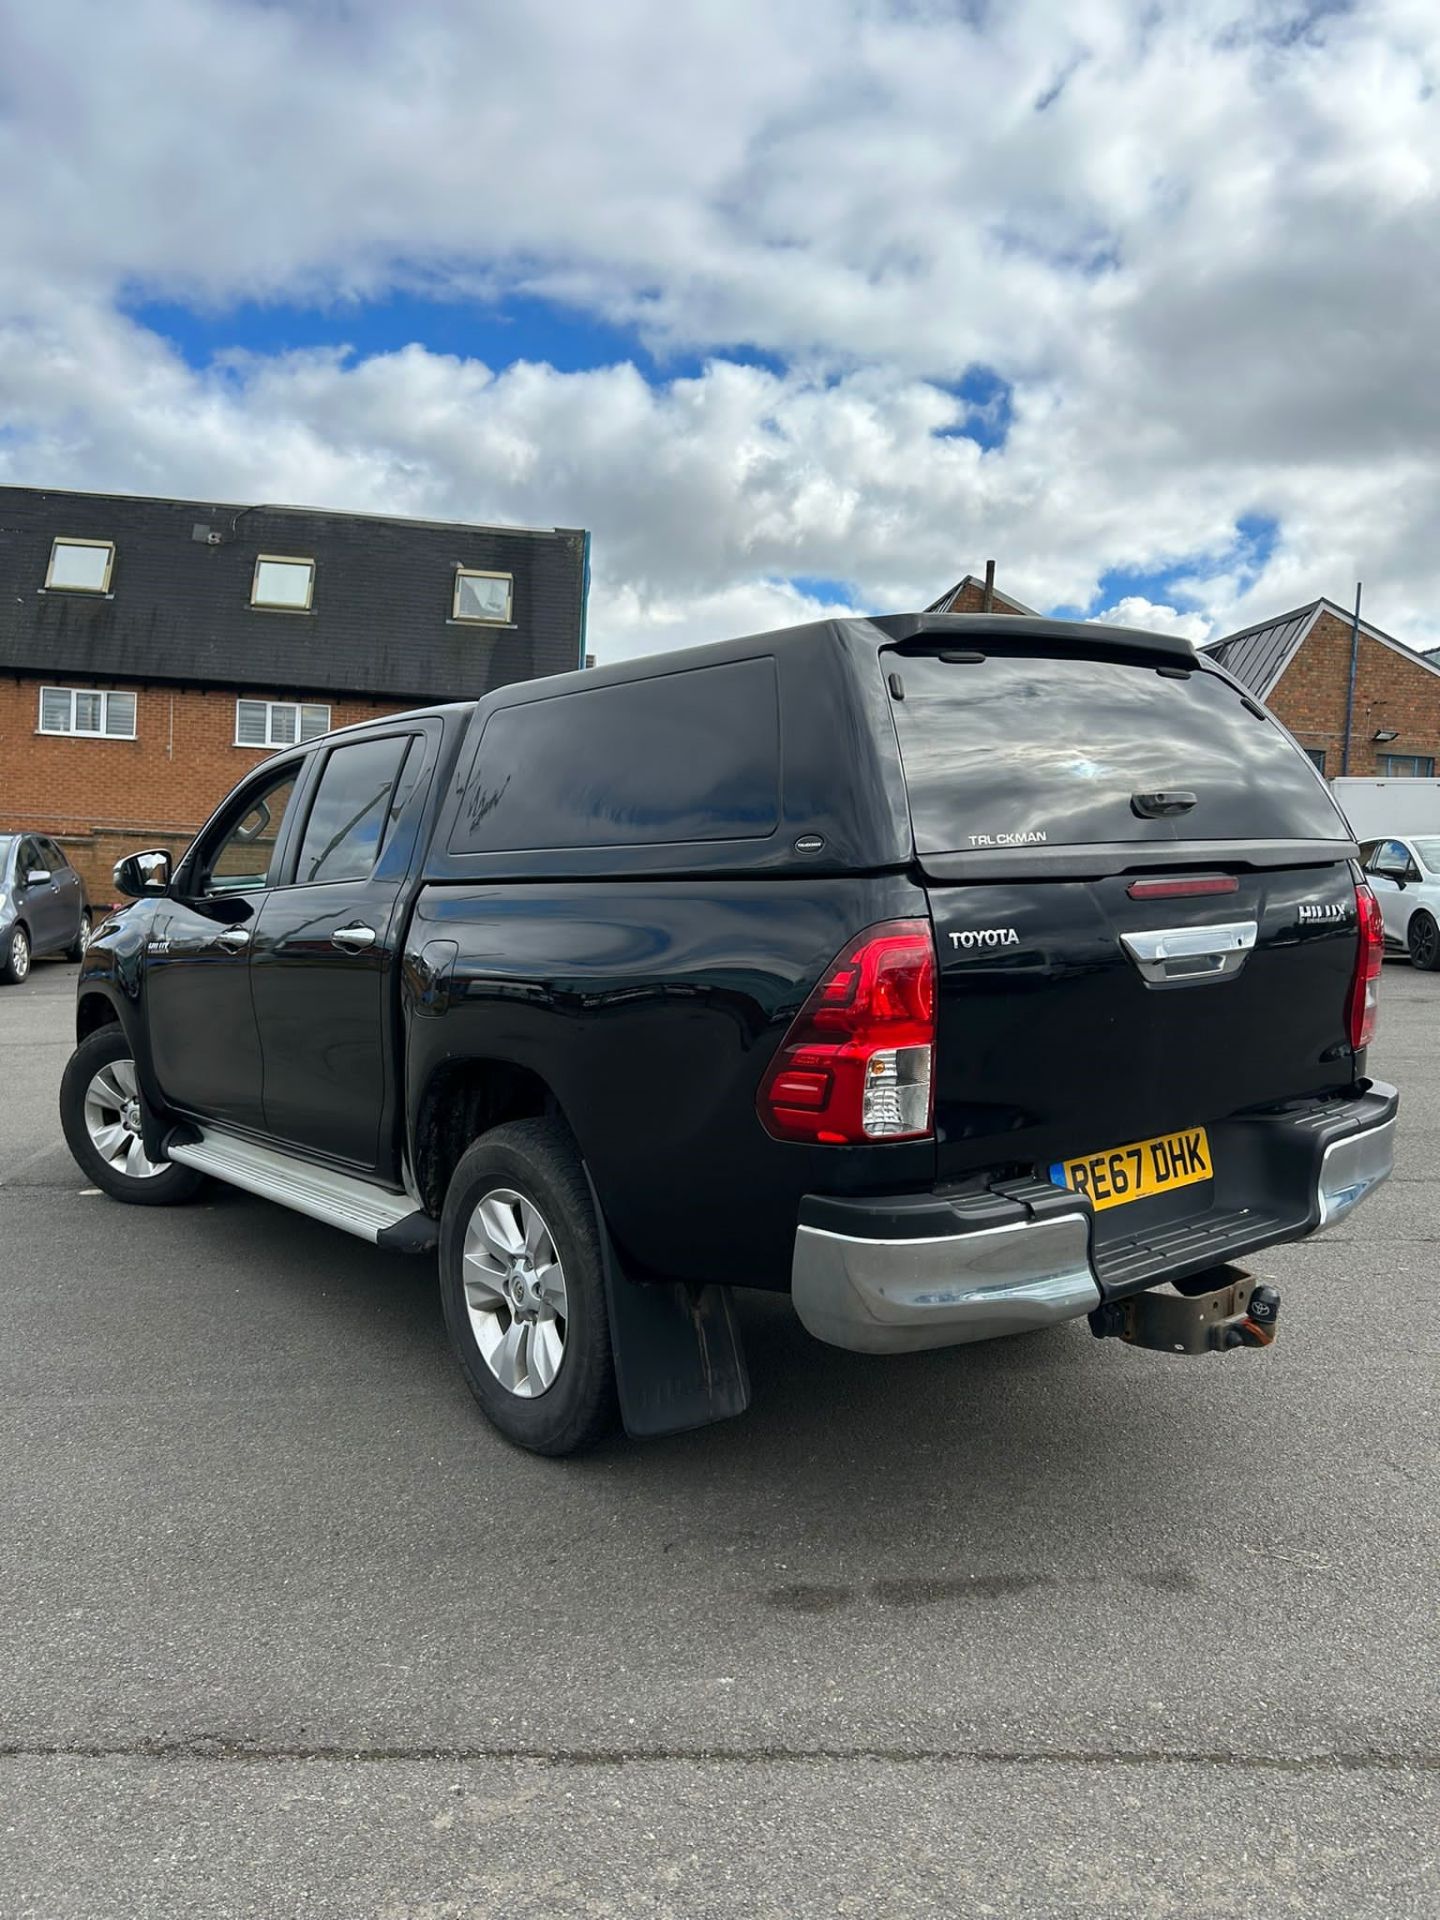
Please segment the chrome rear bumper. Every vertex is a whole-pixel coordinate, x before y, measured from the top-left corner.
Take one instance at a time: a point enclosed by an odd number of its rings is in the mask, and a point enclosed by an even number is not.
[[[1081,1197],[1040,1180],[1014,1182],[951,1200],[934,1194],[852,1202],[814,1197],[802,1204],[792,1264],[792,1298],[801,1321],[816,1338],[851,1350],[882,1353],[917,1351],[1022,1333],[1090,1314],[1108,1297],[1192,1272],[1333,1226],[1371,1193],[1393,1170],[1396,1099],[1393,1088],[1378,1088],[1327,1109],[1264,1116],[1245,1123],[1246,1152],[1259,1145],[1254,1128],[1267,1135],[1256,1163],[1265,1182],[1283,1181],[1287,1192],[1267,1194],[1270,1210],[1241,1206],[1219,1213],[1223,1242],[1212,1223],[1198,1225],[1189,1255],[1183,1237],[1170,1235],[1172,1265],[1126,1287],[1106,1286],[1106,1259],[1092,1247],[1093,1215]]]

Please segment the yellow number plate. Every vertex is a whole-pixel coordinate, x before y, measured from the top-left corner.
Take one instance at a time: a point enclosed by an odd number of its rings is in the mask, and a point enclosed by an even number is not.
[[[1192,1128],[1095,1154],[1055,1163],[1049,1168],[1052,1181],[1089,1197],[1098,1211],[1211,1179],[1214,1172],[1205,1128]]]

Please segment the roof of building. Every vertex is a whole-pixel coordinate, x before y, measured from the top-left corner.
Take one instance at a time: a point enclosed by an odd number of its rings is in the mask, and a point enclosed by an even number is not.
[[[574,668],[582,658],[588,538],[582,530],[491,527],[281,506],[229,504],[0,486],[0,671],[97,682],[130,681],[222,686],[285,694],[347,693],[408,702],[474,698],[505,684]],[[105,591],[87,592],[47,587],[52,542],[65,537],[114,543],[113,567]],[[313,591],[309,608],[278,610],[250,604],[258,557],[313,560]],[[492,625],[452,617],[456,568],[511,576],[510,620]]]
[[[956,602],[964,598],[969,589],[983,593],[985,584],[983,579],[968,573],[924,610],[929,613],[948,613],[955,609]],[[993,591],[993,599],[1021,615],[1040,617],[1035,609],[1018,601],[1014,596],[996,587]]]
[[[1266,699],[1308,636],[1321,614],[1327,611],[1349,625],[1354,621],[1354,612],[1322,596],[1311,603],[1204,644],[1202,649],[1219,662],[1257,699]],[[1440,674],[1440,656],[1418,653],[1362,618],[1358,627],[1362,634],[1429,672]]]

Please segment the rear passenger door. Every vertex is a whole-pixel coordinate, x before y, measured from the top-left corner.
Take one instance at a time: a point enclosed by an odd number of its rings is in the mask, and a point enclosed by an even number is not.
[[[251,947],[251,987],[263,1061],[263,1104],[267,1134],[312,1155],[371,1171],[391,1172],[382,1148],[393,1100],[393,1031],[397,1019],[393,989],[404,892],[439,734],[438,721],[344,742],[329,749],[283,882],[266,898]]]
[[[48,837],[40,836],[40,843],[45,865],[49,868],[61,908],[63,943],[67,949],[79,938],[82,916],[85,909],[85,896],[80,877],[56,842]]]

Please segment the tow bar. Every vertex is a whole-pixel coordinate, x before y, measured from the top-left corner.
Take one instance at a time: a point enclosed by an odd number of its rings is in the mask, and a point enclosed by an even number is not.
[[[1098,1307],[1088,1317],[1092,1332],[1099,1338],[1118,1338],[1134,1346],[1187,1355],[1271,1345],[1275,1337],[1281,1300],[1276,1286],[1232,1267],[1223,1267]]]

